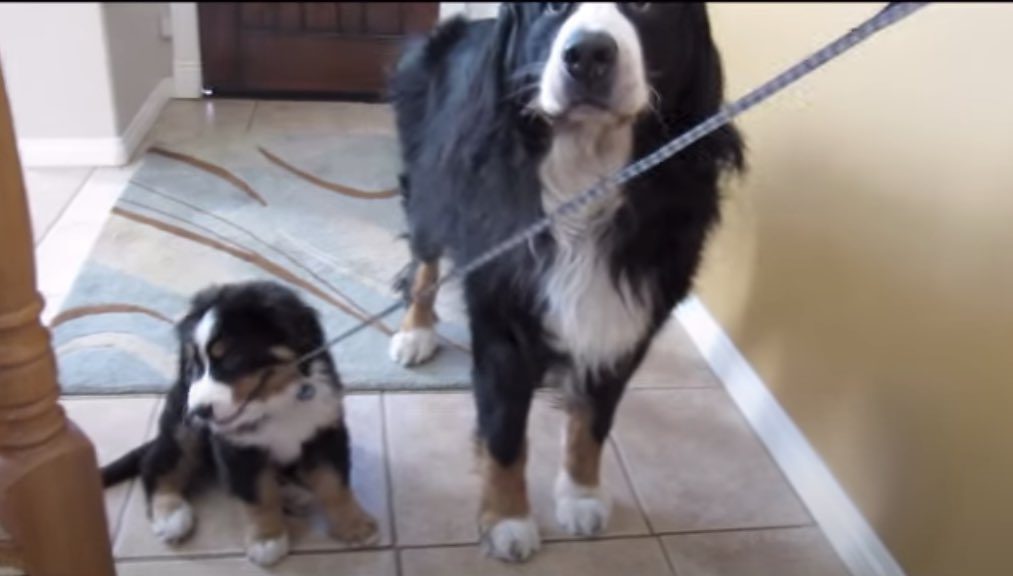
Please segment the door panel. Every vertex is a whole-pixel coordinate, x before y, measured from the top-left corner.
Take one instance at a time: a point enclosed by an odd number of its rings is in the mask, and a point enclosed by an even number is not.
[[[335,94],[380,97],[384,94],[389,70],[396,60],[403,42],[408,35],[425,32],[436,23],[439,3],[198,3],[205,89],[218,93],[253,95],[268,93]]]

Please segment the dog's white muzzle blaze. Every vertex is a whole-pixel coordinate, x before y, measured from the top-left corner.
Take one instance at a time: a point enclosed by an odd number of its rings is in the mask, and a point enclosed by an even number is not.
[[[206,372],[201,378],[191,384],[188,394],[187,405],[189,413],[206,420],[221,418],[231,414],[235,409],[231,386],[218,382],[211,377],[210,373]]]
[[[211,374],[210,365],[207,349],[217,322],[217,314],[212,310],[205,314],[199,321],[194,330],[194,344],[202,372],[190,385],[187,400],[187,410],[190,415],[206,420],[217,418],[230,414],[234,409],[233,393],[231,387],[214,379]]]
[[[574,108],[586,106],[623,117],[635,116],[649,106],[649,89],[644,69],[642,50],[636,29],[615,3],[581,3],[566,20],[555,37],[547,63],[541,77],[536,104],[541,111],[553,117],[564,115]]]

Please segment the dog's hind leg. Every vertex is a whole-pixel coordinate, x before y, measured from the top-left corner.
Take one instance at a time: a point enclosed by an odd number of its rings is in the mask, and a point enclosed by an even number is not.
[[[425,362],[435,355],[438,345],[438,340],[435,328],[438,319],[435,310],[436,293],[435,286],[439,279],[439,262],[437,258],[430,261],[416,261],[410,266],[405,279],[406,293],[411,303],[403,319],[400,329],[392,338],[390,345],[390,356],[396,362],[404,366],[416,365]]]
[[[322,506],[328,524],[330,534],[337,539],[356,545],[367,545],[376,542],[379,536],[377,524],[374,518],[362,508],[350,485],[351,461],[351,451],[348,431],[343,422],[332,428],[319,432],[316,438],[304,444],[300,476]]]
[[[351,489],[336,469],[326,465],[315,468],[307,473],[307,480],[322,506],[328,522],[330,534],[340,540],[357,545],[368,545],[376,542],[379,535],[376,521],[362,508]]]

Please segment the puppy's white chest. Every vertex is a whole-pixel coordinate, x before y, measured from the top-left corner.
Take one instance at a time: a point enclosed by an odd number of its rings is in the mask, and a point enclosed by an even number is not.
[[[275,463],[288,464],[295,461],[302,455],[302,445],[321,430],[335,425],[340,421],[342,413],[341,394],[327,385],[315,384],[316,389],[315,398],[305,401],[290,398],[269,400],[265,412],[269,417],[254,431],[234,436],[231,441],[240,445],[256,446],[268,452]]]

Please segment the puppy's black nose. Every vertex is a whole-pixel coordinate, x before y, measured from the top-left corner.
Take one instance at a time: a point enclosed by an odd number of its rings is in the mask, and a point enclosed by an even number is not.
[[[593,91],[609,87],[617,59],[618,47],[612,36],[606,33],[578,31],[571,36],[564,48],[563,57],[566,69],[571,77],[586,88]]]
[[[213,407],[209,404],[205,405],[200,405],[189,410],[189,416],[194,419],[200,421],[210,421],[213,417]]]

